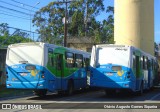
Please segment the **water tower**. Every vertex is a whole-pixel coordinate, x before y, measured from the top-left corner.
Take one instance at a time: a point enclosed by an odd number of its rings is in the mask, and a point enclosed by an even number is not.
[[[115,44],[120,44],[131,45],[141,49],[153,55],[154,55],[154,0],[115,0],[115,21],[115,25],[114,36]]]

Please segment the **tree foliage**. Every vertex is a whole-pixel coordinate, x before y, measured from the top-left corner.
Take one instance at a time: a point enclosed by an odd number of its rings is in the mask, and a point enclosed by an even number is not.
[[[106,12],[109,13],[110,13],[110,14],[105,21],[104,19],[103,22],[102,26],[103,28],[102,27],[103,32],[102,30],[102,35],[101,39],[103,39],[101,41],[105,43],[112,43],[113,45],[114,41],[114,7],[109,6],[109,8],[108,6]]]
[[[76,2],[71,2],[68,6],[68,12],[67,14],[71,21],[67,22],[68,33],[68,37],[85,37],[83,36],[89,37],[93,37],[93,39],[97,42],[107,42],[111,40],[111,36],[113,38],[113,28],[113,12],[110,17],[102,22],[96,21],[96,16],[97,16],[105,9],[104,7],[103,0],[79,0]],[[62,20],[65,16],[65,3],[51,2],[46,6],[40,9],[34,16],[34,18],[32,22],[38,27],[37,31],[41,34],[40,37],[42,41],[45,41],[51,43],[58,44],[62,44],[63,39],[64,35],[64,24]],[[113,8],[114,7],[110,7],[111,8],[107,10],[112,12]],[[104,33],[108,32],[107,33],[107,34]]]
[[[159,46],[160,44],[158,45],[158,43],[154,42],[155,55],[156,56],[158,56],[159,49],[160,50],[158,46]]]
[[[4,47],[10,45],[11,44],[23,42],[28,42],[29,38],[28,40],[28,33],[20,31],[19,29],[16,29],[12,35],[9,34],[9,28],[7,23],[1,23],[0,26],[0,47]]]

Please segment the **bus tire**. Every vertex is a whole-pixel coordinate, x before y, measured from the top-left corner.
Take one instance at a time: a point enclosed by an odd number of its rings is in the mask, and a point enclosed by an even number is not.
[[[40,97],[45,97],[46,96],[47,90],[34,90],[34,94]]]
[[[67,91],[67,95],[72,95],[74,90],[74,85],[72,80],[71,79],[68,83]]]

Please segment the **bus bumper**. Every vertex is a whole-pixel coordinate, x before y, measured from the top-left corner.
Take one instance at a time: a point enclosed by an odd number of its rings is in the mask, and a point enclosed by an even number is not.
[[[134,83],[130,81],[118,82],[112,82],[100,81],[94,82],[96,81],[91,81],[90,85],[91,87],[95,87],[107,89],[129,89],[134,90],[133,84]]]
[[[44,81],[40,81],[28,82],[16,82],[10,81],[12,82],[8,81],[6,83],[6,87],[9,88],[22,89],[46,89],[45,81],[43,80]]]

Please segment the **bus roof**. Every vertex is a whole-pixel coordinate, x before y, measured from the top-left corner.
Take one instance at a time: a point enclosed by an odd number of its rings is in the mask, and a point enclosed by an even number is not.
[[[30,42],[28,43],[18,43],[9,45],[8,48],[16,47],[20,46],[31,45],[37,45],[44,46],[52,48],[54,47],[55,48],[61,47],[64,48],[69,51],[76,53],[82,54],[87,56],[88,54],[90,57],[90,53],[89,53],[85,51],[75,49],[66,47],[60,46],[53,44],[46,43],[42,42]]]
[[[126,47],[130,48],[134,50],[137,50],[141,52],[145,55],[150,57],[155,58],[155,57],[148,53],[140,49],[130,45],[122,45],[108,44],[99,44],[95,46],[98,47]]]

